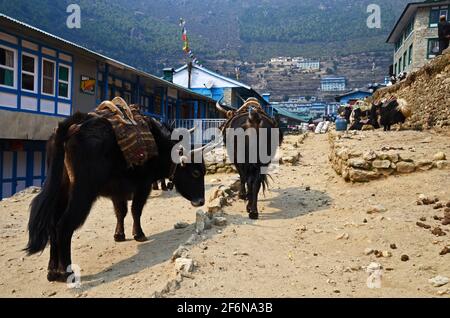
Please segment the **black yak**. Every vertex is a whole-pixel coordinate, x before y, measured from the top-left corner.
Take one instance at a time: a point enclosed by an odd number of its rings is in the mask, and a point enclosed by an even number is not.
[[[205,186],[204,177],[206,171],[204,163],[187,163],[191,150],[185,152],[177,164],[172,161],[171,153],[176,141],[171,140],[171,130],[150,117],[145,119],[155,140],[158,150],[158,155],[148,160],[141,166],[129,167],[118,145],[112,126],[108,120],[90,115],[78,113],[60,123],[58,129],[48,142],[48,161],[49,167],[48,176],[42,189],[32,202],[28,227],[29,239],[26,249],[29,255],[41,252],[50,242],[50,256],[47,280],[65,282],[70,273],[66,272],[71,264],[71,242],[74,231],[82,226],[88,216],[94,202],[100,195],[112,199],[117,219],[117,224],[114,237],[116,241],[125,241],[124,220],[127,213],[127,201],[132,198],[133,235],[135,240],[141,242],[146,240],[140,221],[143,208],[147,201],[154,182],[165,178],[171,179],[177,191],[195,207],[204,205]]]
[[[381,105],[380,110],[380,125],[384,127],[384,131],[390,131],[392,125],[397,124],[404,124],[407,118],[411,116],[411,110],[407,103],[404,99],[389,99]]]
[[[222,129],[224,140],[226,144],[230,161],[235,165],[240,176],[241,186],[239,194],[239,198],[248,201],[247,205],[247,209],[250,219],[259,219],[259,213],[257,205],[258,197],[261,187],[265,190],[268,182],[268,173],[263,170],[268,168],[276,154],[277,148],[281,144],[283,137],[277,123],[263,111],[257,99],[249,98],[240,109],[235,112],[225,111],[218,102],[216,106],[219,111],[227,115],[229,119]],[[260,153],[262,132],[266,134],[267,140],[267,144],[263,150],[265,159],[261,158]],[[238,136],[233,133],[240,131],[246,134],[245,141],[240,145],[238,141]],[[256,146],[252,147],[250,143],[255,142]],[[277,133],[275,137],[274,133],[275,129]]]

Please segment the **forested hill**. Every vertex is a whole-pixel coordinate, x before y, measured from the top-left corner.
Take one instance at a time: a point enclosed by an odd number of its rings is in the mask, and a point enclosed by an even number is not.
[[[156,72],[166,65],[174,64],[183,58],[182,46],[178,23],[180,16],[186,19],[192,47],[196,55],[204,61],[220,58],[259,61],[275,56],[288,55],[320,56],[375,51],[384,51],[392,49],[384,41],[408,0],[377,0],[376,3],[381,6],[382,29],[370,29],[366,26],[367,8],[374,0],[156,0],[9,0],[0,0],[0,12],[8,15],[80,44],[148,71]],[[66,6],[72,3],[80,4],[82,12],[82,29],[67,29],[65,22],[67,17]]]

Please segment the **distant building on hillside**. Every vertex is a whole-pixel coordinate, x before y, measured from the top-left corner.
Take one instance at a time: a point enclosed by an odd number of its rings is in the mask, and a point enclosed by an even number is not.
[[[329,103],[321,101],[313,102],[301,102],[298,100],[290,100],[286,102],[273,102],[272,106],[277,109],[281,109],[292,113],[302,117],[306,121],[311,118],[315,119],[320,118],[326,115],[331,115],[336,114],[339,104],[335,102]]]
[[[297,67],[302,70],[320,70],[320,61],[318,60],[309,59],[305,59],[297,62]]]
[[[368,97],[373,95],[373,90],[360,89],[356,89],[356,90],[351,91],[336,97],[336,101],[341,105],[351,105],[355,102],[359,100],[362,100]]]
[[[437,0],[428,0],[426,1],[409,3],[406,7],[389,36],[386,42],[395,45],[393,61],[393,74],[397,75],[402,72],[410,72],[418,69],[425,65],[428,60],[434,58],[439,51],[438,28],[439,18],[443,15],[449,17],[450,0],[441,1]]]
[[[344,77],[326,77],[321,79],[321,91],[328,92],[341,91],[345,91],[346,89],[346,78]]]

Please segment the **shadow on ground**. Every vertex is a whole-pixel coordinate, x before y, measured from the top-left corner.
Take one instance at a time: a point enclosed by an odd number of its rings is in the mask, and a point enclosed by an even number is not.
[[[304,187],[293,187],[289,188],[276,190],[271,190],[272,193],[277,193],[277,195],[273,197],[260,198],[258,201],[259,210],[264,205],[266,209],[276,209],[276,212],[260,212],[260,220],[292,219],[303,215],[327,209],[332,205],[333,199],[325,192],[312,189],[307,191],[306,191]],[[232,211],[240,214],[232,216],[238,219],[233,220],[241,223],[249,220],[245,209],[244,201],[240,201],[242,204],[232,207],[231,210]],[[238,206],[244,206],[243,211],[237,211]]]
[[[133,240],[128,240],[120,244],[136,244],[138,250],[136,254],[131,257],[122,260],[104,269],[97,274],[82,276],[82,291],[86,291],[106,283],[110,283],[131,275],[136,274],[144,270],[152,267],[156,265],[164,263],[172,258],[173,252],[181,245],[185,244],[194,232],[195,225],[190,225],[189,227],[179,230],[174,229],[147,236],[148,241],[143,243],[138,243]],[[152,194],[162,198],[172,198],[180,195],[174,191],[169,191]],[[215,185],[206,185],[206,191],[214,186]],[[151,197],[147,205],[151,206]]]

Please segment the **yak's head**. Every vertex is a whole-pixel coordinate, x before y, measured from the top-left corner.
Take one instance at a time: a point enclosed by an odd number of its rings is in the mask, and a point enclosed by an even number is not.
[[[194,152],[190,151],[187,152],[180,148],[180,163],[177,165],[173,180],[176,189],[185,199],[189,200],[194,207],[202,207],[205,203],[205,183],[204,179],[206,172],[206,168],[202,157],[201,163],[195,163]]]

